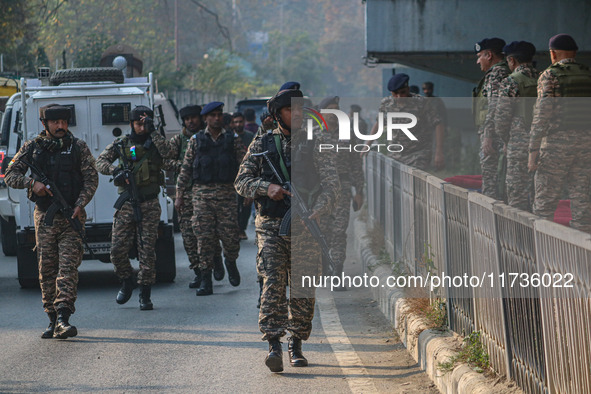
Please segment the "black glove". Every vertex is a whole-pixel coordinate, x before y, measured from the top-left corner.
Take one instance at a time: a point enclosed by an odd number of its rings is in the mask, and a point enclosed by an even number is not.
[[[125,181],[127,177],[126,171],[122,168],[120,167],[116,167],[113,173],[113,179],[114,185],[119,187],[123,186],[127,183]]]
[[[153,119],[150,117],[146,116],[144,119],[144,126],[148,134],[150,134],[155,131],[155,128]]]

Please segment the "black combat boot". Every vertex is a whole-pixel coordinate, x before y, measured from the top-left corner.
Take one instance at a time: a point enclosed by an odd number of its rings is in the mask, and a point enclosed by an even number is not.
[[[308,360],[304,357],[301,349],[302,341],[301,339],[291,336],[293,337],[288,338],[288,351],[290,359],[290,364],[294,367],[303,367],[308,366]]]
[[[58,314],[54,311],[55,312],[49,312],[47,313],[50,321],[49,325],[46,330],[42,333],[41,338],[47,339],[48,338],[53,338],[54,334],[55,327],[57,315]]]
[[[228,272],[228,277],[230,284],[234,287],[236,287],[240,285],[240,275],[235,260],[231,260],[225,259],[225,265]]]
[[[201,279],[201,273],[200,269],[196,268],[194,269],[195,275],[195,277],[191,283],[190,281],[189,288],[198,288],[200,287]]]
[[[266,366],[270,369],[271,372],[283,372],[282,348],[280,340],[277,338],[269,339],[269,353],[265,361]]]
[[[222,258],[221,254],[219,255],[214,256],[214,269],[213,274],[214,278],[216,281],[220,281],[224,278],[225,274],[224,266],[223,265]]]
[[[212,274],[212,270],[202,271],[202,277],[200,287],[197,289],[196,294],[198,296],[204,296],[213,294]]]
[[[61,339],[65,339],[69,337],[73,337],[77,335],[77,328],[69,323],[69,318],[71,314],[70,310],[66,308],[62,308],[57,310],[57,318],[55,327],[54,332],[54,338]]]
[[[116,300],[117,304],[125,304],[131,297],[133,289],[137,287],[134,279],[133,275],[129,277],[122,280],[122,286],[117,295]]]
[[[258,282],[259,284],[259,296],[257,306],[260,310],[261,305],[261,301],[263,288],[263,282],[264,284],[263,278],[259,278]]]
[[[151,285],[141,285],[139,298],[140,306],[140,310],[151,310],[153,309],[153,305],[150,298],[151,296]]]

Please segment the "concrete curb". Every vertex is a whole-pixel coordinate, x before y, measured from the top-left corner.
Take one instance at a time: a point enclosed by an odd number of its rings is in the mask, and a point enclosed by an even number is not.
[[[451,372],[444,374],[437,368],[438,364],[449,360],[457,351],[462,342],[461,337],[452,332],[444,332],[427,329],[425,322],[417,316],[408,312],[408,306],[401,290],[395,288],[381,287],[371,287],[373,298],[378,302],[380,309],[398,333],[402,342],[412,356],[431,379],[442,393],[472,393],[477,394],[506,392],[499,387],[494,387],[499,382],[474,371],[467,364],[460,364]],[[354,237],[354,246],[366,274],[379,277],[381,285],[386,283],[387,278],[393,274],[390,268],[383,265],[378,265],[376,258],[366,245],[365,238],[367,232],[365,223],[356,218],[353,225]],[[510,392],[521,392],[521,390],[514,388]]]

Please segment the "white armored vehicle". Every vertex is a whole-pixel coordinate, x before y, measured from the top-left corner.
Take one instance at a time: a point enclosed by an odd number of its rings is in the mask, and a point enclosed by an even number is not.
[[[39,108],[51,103],[57,103],[71,108],[72,116],[68,127],[76,137],[85,141],[95,158],[117,137],[131,132],[127,113],[137,105],[144,105],[154,109],[154,85],[152,76],[126,79],[119,68],[91,68],[59,70],[49,78],[48,68],[44,76],[40,71],[40,79],[21,79],[21,92],[15,94],[8,100],[1,125],[0,152],[0,220],[3,250],[6,255],[16,255],[18,264],[18,278],[22,287],[38,287],[38,270],[36,253],[33,249],[35,245],[35,236],[33,215],[34,203],[28,200],[25,191],[8,188],[3,181],[4,173],[8,164],[25,141],[34,138],[43,128],[39,118]],[[111,232],[114,210],[113,205],[118,196],[117,190],[108,176],[99,175],[99,186],[93,199],[87,207],[86,238],[96,257],[103,262],[109,262]],[[172,205],[164,191],[159,195],[162,211],[156,247],[157,258],[156,267],[158,281],[172,282],[176,275],[176,267],[172,220]],[[90,259],[90,253],[86,249],[84,259]]]

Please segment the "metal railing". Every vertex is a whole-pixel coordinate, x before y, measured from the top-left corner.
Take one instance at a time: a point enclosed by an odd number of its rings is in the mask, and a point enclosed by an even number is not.
[[[446,287],[444,292],[435,295],[446,302],[449,328],[463,336],[479,330],[494,370],[513,379],[526,393],[591,393],[591,235],[550,222],[477,193],[447,183],[422,171],[404,165],[376,152],[367,155],[366,168],[368,211],[371,222],[384,230],[386,250],[394,260],[403,263],[411,275],[425,275],[428,271],[440,275],[490,277],[497,281],[495,286],[469,287]],[[572,290],[541,283],[536,286],[510,285],[509,273],[556,280],[561,275],[563,284],[572,277]],[[430,265],[426,267],[424,255],[433,257]],[[504,275],[506,282],[502,287],[499,279]]]

